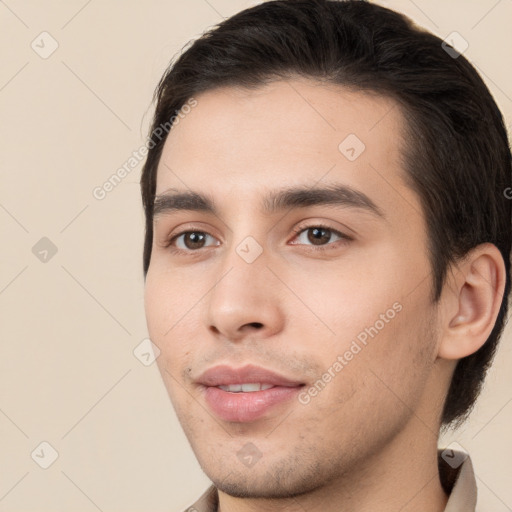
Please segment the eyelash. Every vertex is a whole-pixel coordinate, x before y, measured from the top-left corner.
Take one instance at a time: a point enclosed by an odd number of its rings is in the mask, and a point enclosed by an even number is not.
[[[292,230],[295,238],[301,233],[310,229],[317,228],[324,229],[328,231],[332,234],[338,236],[340,240],[317,246],[313,245],[306,245],[311,250],[318,251],[322,251],[333,250],[337,248],[339,244],[344,244],[352,240],[352,238],[337,230],[325,224],[319,223],[314,223],[316,224],[300,225]],[[295,245],[303,245],[305,244],[292,244]]]
[[[336,249],[339,246],[331,247],[338,243],[343,245],[354,239],[347,235],[325,224],[319,223],[304,225],[300,225],[292,230],[295,239],[300,233],[309,229],[318,228],[327,230],[332,234],[337,236],[341,239],[326,244],[317,246],[301,244],[292,244],[295,245],[304,245],[314,251],[323,251]],[[195,249],[178,249],[174,244],[179,237],[190,233],[199,233],[211,236],[213,236],[208,233],[199,229],[197,230],[189,228],[170,237],[165,243],[164,248],[169,249],[171,252],[181,254],[191,254],[198,253],[205,248]]]

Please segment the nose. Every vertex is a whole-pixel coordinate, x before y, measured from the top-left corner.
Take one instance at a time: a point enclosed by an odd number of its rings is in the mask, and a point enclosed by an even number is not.
[[[248,337],[262,339],[269,338],[284,328],[284,314],[282,306],[282,294],[279,298],[279,281],[267,267],[268,260],[265,251],[253,262],[248,263],[233,249],[222,263],[222,268],[219,273],[220,277],[208,296],[208,304],[206,318],[208,329],[218,338],[235,342]]]

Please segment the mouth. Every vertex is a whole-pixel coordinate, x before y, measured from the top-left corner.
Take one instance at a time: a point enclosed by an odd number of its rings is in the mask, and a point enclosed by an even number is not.
[[[241,384],[223,385],[217,387],[222,390],[233,393],[238,393],[242,392],[247,393],[261,391],[275,387],[271,384],[251,383],[245,383]]]
[[[201,375],[198,381],[202,389],[205,400],[211,411],[220,419],[228,422],[245,423],[252,422],[270,415],[281,405],[280,411],[283,412],[283,408],[297,395],[305,384],[285,377],[269,370],[260,367],[249,365],[238,369],[224,365],[212,368]]]

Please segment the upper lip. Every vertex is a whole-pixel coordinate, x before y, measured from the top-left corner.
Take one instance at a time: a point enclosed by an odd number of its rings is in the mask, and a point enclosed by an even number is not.
[[[293,387],[302,385],[303,383],[289,379],[272,371],[268,370],[264,368],[252,365],[247,365],[240,368],[236,368],[225,365],[220,365],[211,368],[202,373],[196,381],[205,386],[215,387],[223,385],[224,386],[233,384],[254,383],[269,384],[275,386]]]

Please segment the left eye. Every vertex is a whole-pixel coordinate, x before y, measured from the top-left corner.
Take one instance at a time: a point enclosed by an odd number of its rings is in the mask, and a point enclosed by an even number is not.
[[[337,231],[321,226],[312,226],[298,231],[297,241],[298,239],[301,244],[309,245],[307,244],[318,245],[326,245],[342,239],[347,239],[349,238]],[[335,236],[335,240],[331,239]]]

